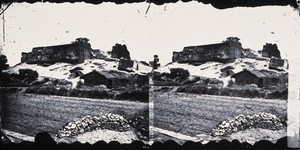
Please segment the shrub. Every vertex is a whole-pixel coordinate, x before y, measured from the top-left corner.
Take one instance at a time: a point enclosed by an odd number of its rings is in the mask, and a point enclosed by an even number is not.
[[[190,75],[189,71],[181,68],[171,68],[170,71],[171,72],[169,76],[169,77],[174,79],[175,78],[180,77],[178,78],[182,81],[188,78]]]
[[[137,91],[127,92],[123,92],[114,96],[116,97],[113,99],[122,100],[136,100],[142,102],[148,102],[149,100],[149,92],[147,91],[143,91],[139,90]]]
[[[187,86],[182,86],[178,87],[176,91],[179,92],[187,92]]]
[[[4,73],[0,72],[0,81],[4,81],[8,82],[10,79],[11,78],[17,76],[17,74],[10,74],[6,72],[2,72]]]
[[[221,88],[220,95],[226,96],[230,96],[230,92],[231,92],[229,88],[223,88],[222,90]]]
[[[108,92],[106,91],[95,91],[93,92],[97,95],[94,97],[102,99],[104,98],[108,98],[109,96],[108,97]]]
[[[219,80],[215,78],[208,78],[208,83],[206,84],[213,85],[223,85],[223,81]]]
[[[131,95],[127,92],[123,92],[121,93],[116,95],[114,99],[120,100],[124,99],[122,100],[128,99],[131,97],[128,95]]]
[[[207,94],[208,88],[207,86],[203,85],[195,85],[190,88],[188,88],[188,91],[191,93],[206,94]]]
[[[19,79],[23,80],[24,79],[25,79],[32,82],[33,81],[37,79],[39,75],[38,76],[38,72],[31,69],[19,69]]]
[[[39,88],[35,87],[28,87],[27,89],[26,87],[25,93],[37,93],[37,89]]]
[[[266,92],[262,90],[258,90],[259,94],[259,96],[257,97],[261,98],[265,98],[266,96]]]
[[[49,86],[45,87],[36,87],[37,89],[36,93],[39,94],[50,95],[54,95],[55,91],[56,90],[52,87]]]
[[[220,89],[218,87],[214,86],[211,87],[207,89],[207,94],[214,95],[220,95]]]
[[[81,91],[77,89],[70,89],[69,94],[69,96],[76,97],[81,97]]]
[[[157,86],[175,86],[180,85],[178,83],[171,81],[154,81],[154,85]]]
[[[188,84],[190,85],[183,85],[178,87],[176,91],[178,92],[200,94],[219,95],[226,96],[245,97],[248,98],[257,98],[278,99],[287,99],[288,92],[286,87],[284,90],[274,90],[272,91],[268,89],[262,89],[252,85],[246,86],[235,85],[230,87],[226,87],[224,88],[218,84],[211,85],[207,86],[208,85],[203,83],[211,80],[203,78],[203,80],[201,80],[201,84],[194,85]],[[217,83],[219,82],[214,82]]]
[[[76,88],[81,88],[83,84],[84,86],[84,83],[80,80],[77,82]]]
[[[71,85],[72,85],[72,82],[71,82],[67,80],[62,79],[58,79],[57,87],[58,86]]]
[[[285,89],[281,91],[278,90],[268,93],[265,98],[270,99],[285,99],[285,101],[288,97],[288,91],[289,90]]]
[[[4,70],[8,68],[9,66],[7,63],[7,59],[6,55],[0,54],[0,70],[1,74],[3,69]]]
[[[187,91],[188,93],[201,94],[200,89],[196,87],[199,87],[197,86],[189,86],[191,87],[187,88]]]
[[[149,91],[134,91],[130,94],[133,96],[133,99],[143,102],[149,102]]]
[[[4,96],[6,93],[16,93],[20,91],[20,89],[14,87],[12,88],[0,88],[0,94],[1,96],[4,92]]]
[[[62,87],[54,91],[55,94],[53,95],[63,96],[67,96],[68,94],[68,89],[64,88],[66,87]]]
[[[178,87],[177,92],[184,92],[198,94],[207,94],[208,88],[206,86],[202,85],[185,85],[187,86],[182,86]]]
[[[231,78],[228,82],[227,88],[228,87],[232,87],[236,84],[235,83]]]

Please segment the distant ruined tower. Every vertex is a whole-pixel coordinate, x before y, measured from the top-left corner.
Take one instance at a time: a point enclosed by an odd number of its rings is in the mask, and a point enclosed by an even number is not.
[[[91,52],[92,50],[90,42],[89,44],[89,39],[85,38],[78,38],[75,40],[76,41],[71,43],[75,44],[77,43],[79,47],[80,51],[79,52],[79,57],[81,62],[85,61],[83,60],[90,59],[91,57]]]
[[[126,45],[122,45],[118,43],[116,44],[112,47],[111,56],[113,58],[118,58],[118,59],[122,58],[122,57],[130,60],[131,59],[130,56],[130,52],[128,50]]]
[[[266,57],[270,58],[272,57],[281,58],[280,51],[278,49],[277,44],[267,43],[263,46],[262,55],[262,57]]]
[[[235,58],[241,58],[242,56],[242,48],[243,50],[242,45],[240,42],[240,39],[237,37],[229,37],[225,40],[227,41],[223,41],[226,43],[230,43],[229,44],[234,53],[231,53],[232,57]]]
[[[154,60],[149,62],[153,69],[158,69],[159,66],[160,68],[160,65],[158,55],[154,55]]]

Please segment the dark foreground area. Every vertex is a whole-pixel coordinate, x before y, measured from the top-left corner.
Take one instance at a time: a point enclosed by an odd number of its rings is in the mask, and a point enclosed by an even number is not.
[[[140,141],[135,141],[130,144],[121,144],[118,142],[114,141],[107,143],[103,141],[99,141],[92,145],[87,143],[81,144],[83,143],[75,142],[71,144],[61,143],[56,143],[47,132],[39,132],[35,137],[34,142],[30,142],[24,141],[18,144],[12,142],[1,133],[1,139],[0,148],[3,149],[52,149],[73,149],[71,150],[78,149],[287,149],[287,137],[280,138],[275,144],[269,141],[263,140],[259,141],[252,145],[246,142],[241,143],[237,140],[230,141],[224,140],[218,141],[220,142],[211,141],[206,144],[202,144],[199,142],[191,142],[189,141],[181,145],[173,141],[169,140],[163,143],[157,142],[153,143],[152,145],[146,144]]]

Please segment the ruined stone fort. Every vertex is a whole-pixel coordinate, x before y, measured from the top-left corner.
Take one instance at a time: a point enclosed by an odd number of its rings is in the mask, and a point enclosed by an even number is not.
[[[239,38],[235,37],[228,37],[225,42],[214,44],[204,45],[192,46],[188,46],[183,48],[183,51],[179,52],[173,52],[172,62],[187,63],[191,63],[196,62],[203,63],[209,61],[213,61],[224,62],[232,60],[238,58],[240,58],[242,54],[242,48],[243,50],[241,43],[239,42]]]
[[[254,53],[248,53],[252,50],[243,48],[239,38],[235,37],[228,37],[226,40],[220,43],[204,45],[190,46],[188,46],[184,47],[182,51],[178,52],[173,52],[172,62],[185,63],[203,63],[211,61],[218,62],[226,62],[233,61],[238,58],[246,57],[250,58],[254,58],[258,57],[253,54]],[[273,57],[280,58],[280,52],[278,49],[276,44],[274,44],[266,43],[261,51],[262,53],[262,57],[266,57],[269,58]]]
[[[29,64],[43,64],[48,63],[50,64],[58,62],[77,63],[83,63],[86,59],[90,59],[91,57],[91,51],[92,51],[91,46],[88,42],[88,39],[84,38],[79,38],[74,42],[70,44],[60,45],[50,46],[34,47],[31,52],[27,53],[23,52],[22,54],[21,61],[23,63],[25,62]]]

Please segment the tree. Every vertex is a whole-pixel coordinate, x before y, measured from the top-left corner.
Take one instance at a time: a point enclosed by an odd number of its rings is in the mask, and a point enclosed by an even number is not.
[[[174,79],[174,78],[178,78],[182,81],[188,78],[190,75],[189,71],[181,68],[171,68],[170,71],[170,77]]]
[[[76,38],[75,42],[72,43],[81,43],[79,42],[85,43],[89,43],[89,39],[84,37],[82,38],[81,36],[80,38]]]
[[[158,69],[156,68],[160,67],[160,65],[158,55],[154,55],[154,59],[152,63],[154,63],[152,65],[153,69]]]
[[[7,57],[6,56],[1,54],[0,57],[0,67],[1,73],[3,69],[4,70],[8,68],[9,66],[7,63]]]
[[[24,80],[28,82],[31,82],[37,79],[39,75],[37,71],[30,69],[20,69],[19,72],[19,79]]]
[[[89,39],[84,37],[79,37],[81,38],[75,38],[77,39],[73,42],[71,43],[73,44],[78,43],[85,46],[85,47],[90,48],[91,48],[91,44],[89,42],[90,40]]]

